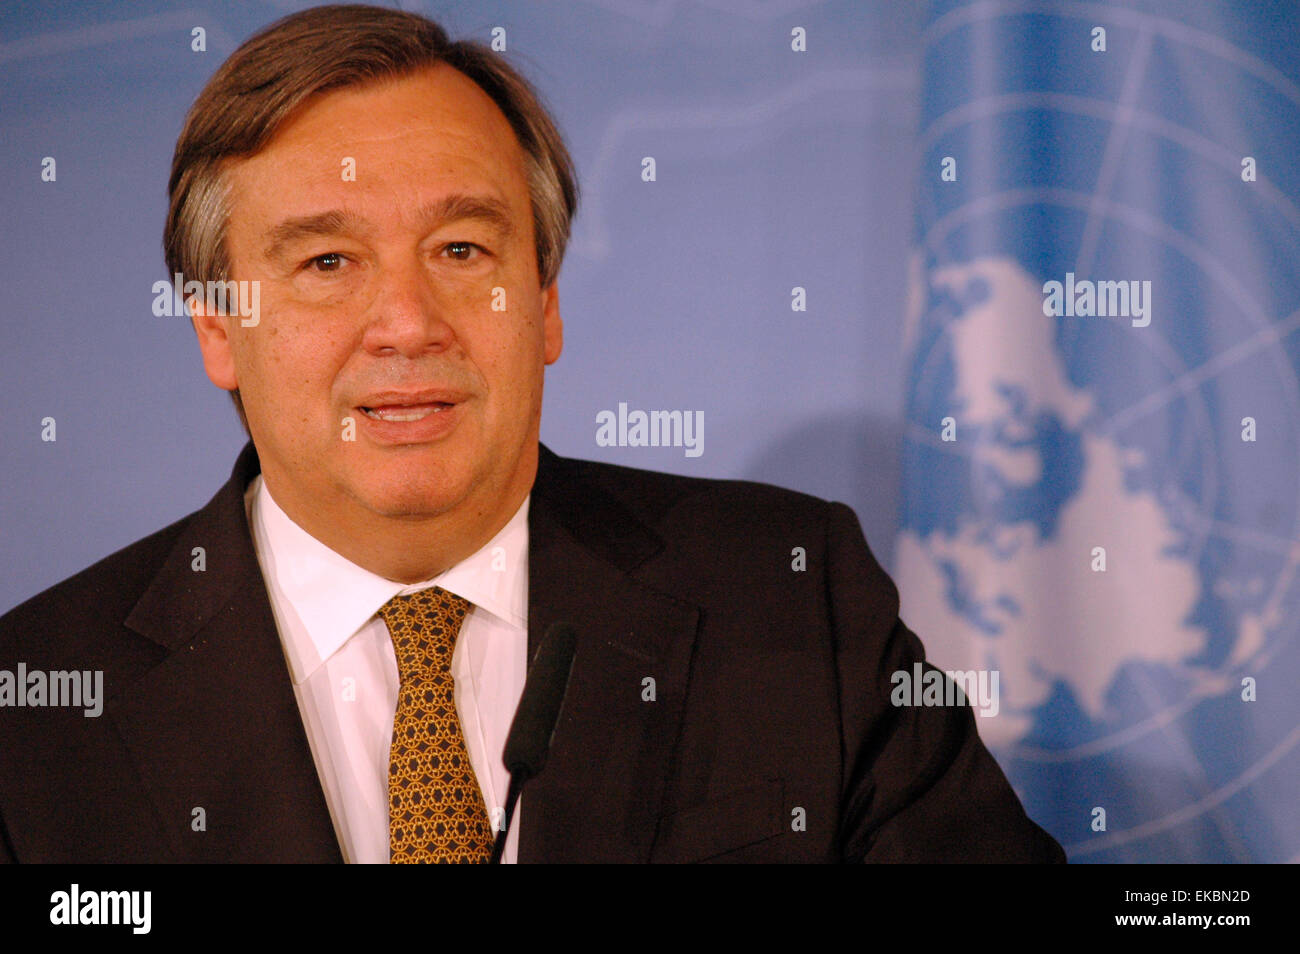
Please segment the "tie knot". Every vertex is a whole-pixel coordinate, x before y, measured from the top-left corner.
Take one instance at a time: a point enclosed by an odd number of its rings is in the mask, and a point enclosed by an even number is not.
[[[378,614],[385,622],[396,652],[400,681],[405,683],[422,673],[435,675],[449,672],[456,639],[472,604],[466,599],[435,586],[414,593],[395,596],[379,609]]]

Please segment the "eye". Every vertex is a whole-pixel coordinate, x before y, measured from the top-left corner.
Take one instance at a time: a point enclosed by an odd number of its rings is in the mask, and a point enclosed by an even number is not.
[[[457,261],[470,262],[484,254],[484,250],[479,246],[473,243],[461,241],[447,243],[444,247],[444,251],[450,254],[450,257]],[[474,252],[478,252],[478,256],[472,256]]]
[[[308,260],[303,267],[308,270],[326,273],[339,271],[345,259],[341,254],[331,252],[316,256]]]

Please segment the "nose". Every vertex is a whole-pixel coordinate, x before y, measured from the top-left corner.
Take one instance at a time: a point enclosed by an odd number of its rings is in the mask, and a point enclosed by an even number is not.
[[[418,260],[413,258],[406,261],[392,262],[384,266],[376,277],[377,291],[368,308],[368,319],[362,343],[367,352],[380,357],[399,355],[412,359],[445,350],[455,342],[455,331],[449,319],[449,301],[439,293],[432,280]]]

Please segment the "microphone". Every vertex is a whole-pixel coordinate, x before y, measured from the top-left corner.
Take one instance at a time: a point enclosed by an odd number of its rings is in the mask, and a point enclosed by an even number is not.
[[[557,622],[548,629],[529,669],[523,691],[505,744],[503,760],[511,775],[502,826],[495,839],[489,864],[500,863],[514,809],[524,784],[541,772],[545,764],[568,686],[576,645],[576,631],[568,622]]]

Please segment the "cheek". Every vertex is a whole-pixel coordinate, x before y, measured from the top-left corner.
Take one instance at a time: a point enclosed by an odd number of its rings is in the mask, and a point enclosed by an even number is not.
[[[278,396],[309,396],[320,403],[329,400],[331,386],[348,352],[346,337],[335,330],[321,329],[320,324],[295,315],[282,313],[263,316],[262,326],[254,330],[258,337],[247,339],[245,346],[245,362],[259,389],[272,401]]]
[[[531,390],[537,370],[543,363],[543,341],[541,315],[528,311],[509,314],[494,313],[495,323],[485,353],[490,354],[500,386],[509,386],[514,391]]]
[[[533,352],[540,351],[542,339],[541,313],[534,307],[525,307],[522,303],[531,302],[525,282],[514,275],[496,274],[472,287],[456,291],[448,296],[443,307],[450,320],[456,328],[456,338],[468,356],[486,373],[491,369],[515,371],[521,366],[531,363]]]
[[[518,316],[496,340],[496,364],[490,373],[495,393],[494,409],[501,427],[512,432],[525,430],[531,426],[532,417],[540,411],[544,369],[543,338],[541,332],[541,315]]]

